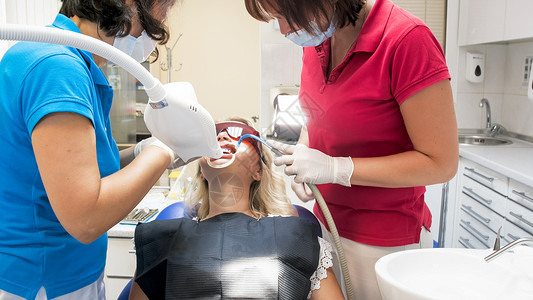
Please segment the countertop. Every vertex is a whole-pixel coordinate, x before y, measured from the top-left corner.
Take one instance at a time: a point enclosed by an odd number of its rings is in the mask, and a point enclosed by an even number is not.
[[[529,186],[533,186],[533,143],[512,137],[504,136],[500,136],[506,139],[513,141],[513,143],[509,145],[483,146],[475,145],[460,145],[459,150],[460,156],[475,162]]]
[[[168,200],[166,194],[159,189],[155,189],[150,191],[136,207],[137,208],[149,208],[151,209],[156,208],[160,211],[156,215],[152,216],[148,221],[154,220],[162,209],[177,201],[175,200]],[[136,225],[128,224],[123,224],[119,223],[113,227],[108,231],[108,237],[119,238],[133,238]]]

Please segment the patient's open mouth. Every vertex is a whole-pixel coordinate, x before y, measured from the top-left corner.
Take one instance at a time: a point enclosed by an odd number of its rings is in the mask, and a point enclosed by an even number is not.
[[[235,145],[231,144],[220,145],[224,154],[218,159],[212,158],[207,160],[208,165],[214,168],[223,168],[228,166],[232,164],[235,159],[236,148]],[[228,161],[222,163],[222,165],[214,162],[220,159],[224,159]]]
[[[223,151],[223,153],[228,154],[234,154],[236,152],[236,148],[235,145],[231,144],[224,144],[226,145],[222,145],[221,147]]]
[[[231,144],[224,144],[226,145],[221,145],[221,146],[223,153],[222,157],[220,158],[230,158],[235,154],[237,149],[236,149],[235,145]]]

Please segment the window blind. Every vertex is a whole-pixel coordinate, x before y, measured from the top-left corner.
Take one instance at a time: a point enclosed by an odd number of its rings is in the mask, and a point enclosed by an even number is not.
[[[425,22],[433,33],[444,49],[445,49],[446,23],[446,8],[447,0],[391,0],[397,5],[408,11]]]
[[[0,24],[18,24],[38,26],[48,25],[52,23],[60,8],[61,4],[61,0],[0,0]],[[8,48],[17,41],[0,41],[0,59]]]

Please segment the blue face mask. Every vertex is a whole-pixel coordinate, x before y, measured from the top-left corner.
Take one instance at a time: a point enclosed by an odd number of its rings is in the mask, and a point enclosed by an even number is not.
[[[332,21],[329,27],[325,32],[320,31],[317,24],[314,22],[311,24],[314,29],[314,33],[312,34],[308,32],[303,29],[297,30],[299,31],[289,33],[284,36],[296,44],[300,46],[305,47],[317,46],[323,43],[326,39],[330,38],[335,30],[335,27]]]

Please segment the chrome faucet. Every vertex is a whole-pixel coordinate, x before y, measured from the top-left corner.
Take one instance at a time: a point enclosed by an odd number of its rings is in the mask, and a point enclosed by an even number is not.
[[[486,109],[486,128],[489,129],[492,127],[491,120],[491,110],[489,100],[485,98],[482,98],[479,105],[481,107],[485,107]]]
[[[507,131],[503,125],[496,123],[494,123],[490,129],[487,129],[487,134],[491,137],[493,137],[499,134],[506,134]]]
[[[524,238],[521,238],[514,241],[510,243],[502,248],[498,250],[497,250],[484,258],[487,263],[491,261],[499,256],[517,245],[521,244],[525,242],[533,242],[533,237],[528,237]]]
[[[486,131],[488,136],[493,137],[499,134],[504,134],[506,133],[506,129],[500,124],[496,123],[492,124],[491,119],[491,109],[490,104],[488,99],[484,98],[482,98],[479,104],[480,107],[485,107],[486,111],[486,127],[485,125]]]

